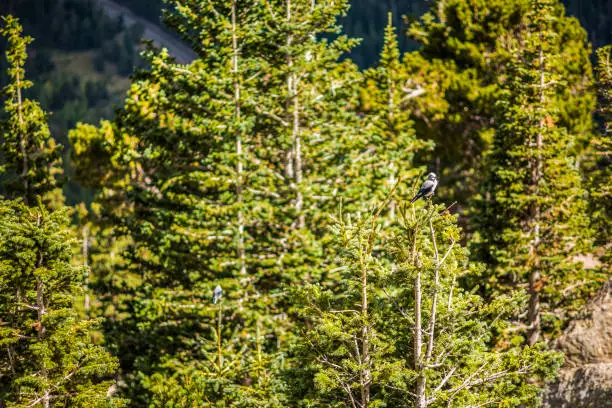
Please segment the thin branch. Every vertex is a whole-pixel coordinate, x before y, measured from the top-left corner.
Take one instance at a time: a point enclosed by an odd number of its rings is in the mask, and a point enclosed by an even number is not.
[[[386,384],[383,385],[383,386],[394,390],[402,392],[411,396],[412,397],[416,398],[417,396],[417,395],[407,390],[396,387]]]
[[[394,304],[397,308],[401,315],[406,318],[409,318],[409,316],[405,311],[388,292],[385,287],[382,287],[383,291],[387,296]]]
[[[267,116],[281,123],[283,126],[288,127],[289,123],[277,115],[270,112],[265,111],[261,110],[261,108],[256,105],[254,106],[257,113]]]
[[[29,408],[33,407],[35,406],[43,400],[50,397],[48,394],[53,390],[59,388],[61,383],[68,380],[79,370],[80,366],[77,366],[74,370],[61,379],[59,383],[56,384],[47,391],[46,390],[45,395],[44,395],[33,402],[29,405],[26,407]]]
[[[450,204],[447,208],[440,212],[439,215],[441,215],[448,211],[457,204],[457,201],[454,201],[454,202]]]
[[[449,380],[452,376],[455,371],[456,371],[457,367],[456,366],[452,368],[448,373],[442,380],[438,386],[433,390],[433,393],[434,395],[442,389],[443,387]],[[428,403],[434,402],[432,401],[428,401]]]

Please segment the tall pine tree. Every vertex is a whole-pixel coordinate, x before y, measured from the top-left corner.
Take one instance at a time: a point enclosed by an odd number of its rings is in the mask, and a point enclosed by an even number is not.
[[[282,2],[208,2],[204,7],[197,1],[174,1],[166,21],[187,40],[201,57],[187,67],[177,64],[163,52],[148,54],[153,68],[136,76],[125,106],[112,125],[96,131],[86,125],[71,134],[74,145],[78,147],[80,172],[84,175],[101,156],[109,173],[100,177],[102,191],[99,200],[118,223],[117,235],[128,235],[133,243],[126,256],[131,271],[141,275],[142,283],[129,303],[132,314],[114,332],[135,405],[151,400],[157,405],[192,404],[247,404],[244,395],[249,392],[261,404],[278,405],[277,384],[270,380],[270,370],[277,370],[282,357],[279,351],[287,340],[287,302],[280,285],[311,277],[312,265],[324,250],[313,240],[324,208],[335,207],[336,194],[328,181],[341,185],[335,165],[343,158],[334,137],[342,133],[343,117],[357,118],[346,107],[345,96],[356,92],[359,77],[354,66],[347,62],[338,66],[336,60],[351,42],[341,38],[332,44],[316,38],[319,33],[335,30],[335,17],[347,7],[345,2],[286,1]],[[210,304],[212,291],[219,284],[224,292],[220,306]],[[334,157],[327,166],[319,160],[329,153]],[[197,384],[200,392],[192,393],[186,384]],[[207,358],[214,356],[216,362],[212,371]],[[144,345],[140,340],[144,337],[155,339]],[[310,148],[320,142],[326,148]],[[90,153],[105,152],[94,159]]]
[[[438,99],[428,99],[429,104],[413,110],[417,133],[435,141],[436,147],[429,161],[439,167],[445,189],[439,191],[443,198],[459,200],[459,209],[473,212],[467,200],[477,194],[487,168],[487,157],[491,150],[496,122],[495,105],[501,96],[503,83],[509,75],[513,56],[512,45],[529,24],[527,15],[532,0],[440,0],[432,3],[427,14],[409,28],[409,35],[423,46],[417,51],[423,59],[417,58],[411,65],[418,76],[429,65],[434,65],[433,72],[422,80],[442,96],[444,103]],[[591,88],[592,77],[586,34],[576,18],[565,16],[564,6],[558,1],[554,1],[547,12],[554,22],[554,30],[560,35],[553,51],[566,61],[558,69],[566,85],[556,88],[558,99],[558,124],[567,128],[576,138],[574,149],[581,152],[591,138],[594,97]],[[463,221],[469,234],[474,229],[467,216]]]
[[[8,198],[22,198],[26,204],[36,205],[36,197],[40,196],[47,202],[60,200],[61,192],[57,190],[59,178],[61,174],[61,146],[57,145],[51,137],[47,122],[47,116],[37,102],[25,98],[24,91],[31,87],[32,83],[25,79],[25,65],[27,57],[26,47],[34,39],[22,35],[22,28],[17,19],[9,15],[2,18],[2,26],[0,33],[8,39],[8,46],[6,54],[9,64],[10,83],[2,90],[6,98],[3,119],[0,123],[0,193]]]
[[[82,320],[78,317],[74,303],[77,295],[81,293],[85,268],[73,266],[71,262],[71,240],[67,212],[60,210],[50,213],[42,206],[28,207],[18,202],[0,201],[0,342],[2,349],[0,356],[0,404],[17,407],[101,407],[121,405],[122,401],[111,397],[113,384],[112,377],[118,366],[117,360],[92,341],[92,332],[99,322],[95,320]]]
[[[568,93],[572,86],[565,76],[567,60],[561,51],[564,38],[557,28],[562,18],[557,14],[558,3],[550,0],[532,1],[525,19],[526,27],[512,43],[513,57],[502,80],[502,94],[496,107],[495,132],[493,147],[479,203],[474,217],[481,241],[476,250],[491,266],[488,284],[495,291],[510,287],[521,287],[528,291],[529,297],[525,329],[527,343],[532,345],[541,340],[541,333],[558,334],[562,323],[567,319],[574,303],[580,301],[593,282],[590,272],[584,269],[577,258],[590,250],[591,235],[587,210],[587,193],[581,179],[579,164],[581,136],[564,116],[567,111],[564,107],[566,102],[559,97]]]
[[[304,328],[300,352],[304,368],[311,372],[295,390],[297,399],[307,406],[348,406],[358,408],[385,406],[403,407],[482,406],[496,404],[503,406],[537,406],[537,379],[551,378],[561,364],[561,354],[544,350],[542,345],[501,351],[490,349],[491,332],[507,327],[506,320],[521,302],[521,295],[501,296],[488,305],[477,295],[462,290],[457,283],[471,268],[467,262],[467,253],[459,244],[460,236],[455,217],[441,206],[428,205],[418,208],[399,202],[397,224],[383,228],[379,215],[388,206],[387,201],[369,217],[344,215],[336,221],[333,230],[339,256],[333,267],[341,271],[342,283],[335,293],[318,284],[310,285],[299,291],[304,306],[302,310],[309,323]]]

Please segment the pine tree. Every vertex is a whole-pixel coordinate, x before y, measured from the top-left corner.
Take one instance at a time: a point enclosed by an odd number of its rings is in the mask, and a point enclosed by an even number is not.
[[[342,271],[341,289],[334,293],[317,284],[308,285],[298,292],[303,302],[303,315],[310,322],[304,329],[300,350],[305,369],[310,370],[310,380],[299,389],[297,397],[306,406],[347,406],[364,408],[380,406],[409,407],[478,406],[493,404],[501,406],[536,406],[539,383],[535,379],[550,379],[561,365],[562,357],[559,353],[543,350],[542,345],[501,351],[490,349],[491,333],[508,326],[506,320],[525,298],[519,294],[499,297],[488,305],[479,296],[461,289],[457,282],[474,268],[467,264],[467,253],[460,245],[460,231],[453,216],[441,206],[409,207],[402,201],[398,207],[398,223],[384,228],[378,215],[389,204],[385,202],[369,217],[340,216],[333,228],[339,256],[333,267]]]
[[[278,313],[269,290],[278,289],[273,269],[276,265],[274,236],[276,227],[270,217],[275,213],[268,196],[276,193],[271,174],[254,147],[257,137],[253,130],[252,76],[260,69],[256,58],[262,27],[263,5],[250,2],[209,2],[202,13],[200,1],[177,1],[168,22],[199,50],[201,58],[188,66],[178,65],[163,52],[149,54],[152,69],[138,75],[123,109],[111,128],[110,144],[89,128],[83,127],[71,136],[83,151],[93,152],[97,145],[108,152],[109,177],[102,180],[104,205],[114,201],[120,203],[116,216],[118,235],[128,235],[132,243],[126,256],[130,270],[141,275],[142,282],[128,303],[132,313],[111,335],[118,344],[134,404],[152,403],[161,406],[189,403],[200,406],[209,404],[253,406],[241,396],[250,389],[258,390],[259,404],[278,405],[277,397],[270,394],[275,386],[264,381],[279,356],[277,344],[282,343],[283,325],[271,321]],[[222,313],[211,302],[210,294],[218,284],[225,292]],[[210,371],[210,357],[228,342],[225,357]],[[198,393],[189,388],[188,384],[197,385]],[[144,336],[152,340],[147,344],[141,343]],[[83,169],[90,167],[85,156]],[[218,311],[223,318],[218,328]],[[203,45],[199,38],[209,39]]]
[[[32,42],[32,38],[22,36],[22,28],[18,20],[10,15],[2,18],[3,26],[0,33],[8,39],[7,58],[10,66],[8,70],[11,82],[2,90],[6,98],[4,119],[0,123],[0,194],[10,198],[22,197],[25,203],[34,205],[38,196],[42,197],[46,202],[60,200],[61,193],[57,189],[62,171],[61,164],[61,146],[57,145],[51,137],[47,123],[47,116],[36,102],[25,98],[24,91],[32,86],[32,82],[25,80],[26,46]]]
[[[495,105],[501,96],[503,82],[510,74],[509,69],[513,58],[512,45],[528,24],[527,15],[532,0],[443,0],[432,2],[428,13],[409,28],[409,35],[422,45],[411,66],[418,77],[424,69],[430,77],[423,77],[424,89],[436,91],[431,99],[424,95],[430,106],[418,106],[413,111],[417,133],[426,140],[431,139],[436,145],[433,155],[427,159],[440,168],[440,175],[445,187],[440,193],[444,199],[459,201],[458,208],[468,216],[463,222],[469,235],[473,230],[468,214],[475,210],[468,205],[468,200],[479,192],[479,187],[487,170],[487,157],[491,150],[496,123]],[[574,148],[580,153],[591,138],[592,124],[591,118],[595,100],[590,85],[592,78],[586,34],[576,18],[566,16],[563,5],[556,0],[548,10],[554,22],[554,30],[560,35],[554,53],[560,55],[566,62],[557,68],[567,86],[556,88],[558,99],[558,124],[567,128],[577,138]],[[443,99],[435,98],[440,93]]]
[[[480,257],[487,260],[491,267],[488,284],[491,289],[505,291],[507,287],[522,287],[529,291],[529,302],[525,329],[528,344],[532,345],[541,339],[541,333],[556,334],[576,303],[582,301],[590,286],[594,283],[591,271],[585,270],[577,259],[579,255],[589,253],[591,235],[587,210],[586,191],[581,179],[578,154],[581,135],[574,133],[576,129],[563,119],[565,111],[558,95],[567,95],[570,84],[564,77],[566,61],[559,51],[563,38],[557,30],[559,18],[555,12],[556,2],[547,0],[533,2],[526,16],[527,28],[515,42],[513,59],[504,78],[503,91],[497,106],[496,129],[489,166],[475,218],[480,237]]]
[[[369,202],[374,203],[383,201],[389,188],[395,185],[398,179],[409,180],[419,179],[418,174],[425,171],[412,165],[416,157],[433,148],[433,142],[417,139],[412,118],[412,104],[414,99],[426,94],[427,90],[411,77],[406,64],[403,64],[394,27],[392,25],[392,17],[389,13],[389,23],[385,31],[384,46],[381,53],[379,62],[376,67],[365,72],[365,83],[361,90],[361,101],[360,110],[364,113],[365,131],[368,144],[366,152],[359,151],[361,158],[358,162],[359,170],[366,179],[360,189],[361,194],[356,197],[361,206]],[[395,196],[399,199],[406,199],[408,194],[412,192],[408,183],[400,183]],[[391,201],[389,211],[390,219],[394,218],[396,203]]]
[[[605,255],[603,259],[609,266],[610,256],[606,253],[606,246],[612,236],[612,229],[609,221],[612,216],[612,90],[612,78],[611,45],[597,50],[598,63],[597,68],[597,84],[599,100],[599,113],[604,121],[602,135],[592,140],[589,152],[595,157],[589,163],[591,191],[591,204],[593,216],[593,225],[597,232],[596,237],[596,242]]]
[[[109,396],[113,382],[111,378],[118,366],[117,361],[102,348],[92,342],[91,331],[100,323],[95,320],[80,320],[77,314],[74,303],[76,295],[82,291],[82,281],[85,271],[83,267],[76,267],[71,264],[71,240],[66,209],[49,213],[44,206],[28,207],[18,202],[0,201],[0,342],[2,349],[0,356],[0,404],[17,407],[101,407],[122,405],[122,401]]]

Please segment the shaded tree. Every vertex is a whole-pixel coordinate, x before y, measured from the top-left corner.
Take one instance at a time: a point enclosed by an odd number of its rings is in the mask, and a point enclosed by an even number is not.
[[[583,268],[577,257],[591,251],[591,234],[587,209],[587,194],[579,169],[581,134],[575,133],[575,127],[566,121],[559,96],[569,93],[570,82],[564,80],[567,61],[559,50],[564,37],[557,32],[558,18],[554,11],[558,6],[555,1],[533,1],[526,17],[528,24],[510,48],[513,56],[502,86],[500,100],[496,106],[495,133],[492,150],[475,220],[480,242],[475,246],[481,258],[491,265],[487,285],[495,291],[506,291],[508,286],[528,288],[530,298],[526,321],[526,340],[531,346],[541,339],[541,334],[558,334],[561,326],[595,282],[592,271]]]
[[[413,110],[417,134],[435,141],[436,149],[426,162],[440,167],[440,173],[445,186],[443,198],[467,203],[477,192],[487,168],[487,158],[491,150],[496,123],[495,106],[506,78],[512,74],[509,70],[513,56],[513,40],[521,37],[529,24],[528,16],[531,0],[496,1],[482,0],[453,0],[432,3],[428,13],[409,28],[409,35],[422,45],[418,52],[425,60],[416,62],[435,64],[434,78],[440,78],[434,85],[443,96],[445,103],[433,100],[433,108]],[[591,72],[586,34],[576,19],[566,16],[563,5],[556,0],[548,12],[554,23],[553,29],[560,36],[552,52],[565,60],[558,72],[567,85],[555,88],[555,97],[559,111],[558,124],[567,128],[570,133],[576,136],[575,151],[582,151],[591,136],[594,98],[590,88]],[[458,207],[466,216],[464,221],[468,234],[473,230],[469,220],[469,205],[462,204]],[[416,65],[416,72],[422,71],[423,67]]]
[[[122,405],[123,401],[116,399],[108,394],[113,382],[111,377],[117,369],[117,361],[100,346],[93,343],[92,333],[100,322],[96,320],[83,320],[79,318],[75,308],[75,297],[82,292],[82,281],[85,271],[83,267],[74,267],[71,262],[71,239],[66,209],[49,213],[42,205],[30,207],[18,202],[0,201],[0,341],[2,348],[0,355],[0,403],[18,407],[106,407]]]
[[[0,123],[0,148],[2,163],[0,167],[0,192],[8,198],[22,197],[26,204],[36,204],[36,197],[40,197],[47,201],[51,200],[51,194],[55,189],[56,200],[58,193],[59,177],[62,172],[60,156],[61,148],[51,137],[47,123],[47,116],[37,102],[27,99],[22,93],[33,84],[25,79],[26,46],[32,41],[32,37],[23,37],[21,27],[17,19],[7,15],[3,20],[2,35],[8,38],[9,45],[7,56],[10,66],[8,70],[12,82],[2,90],[5,97],[5,117]]]

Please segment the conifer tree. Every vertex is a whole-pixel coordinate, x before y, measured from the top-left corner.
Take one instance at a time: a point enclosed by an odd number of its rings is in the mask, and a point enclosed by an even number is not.
[[[514,56],[504,80],[502,96],[497,105],[496,129],[488,171],[475,217],[481,241],[477,250],[491,266],[488,285],[496,291],[511,287],[522,287],[529,291],[529,300],[525,329],[527,343],[531,345],[542,339],[541,333],[556,333],[572,309],[573,303],[582,301],[586,292],[594,282],[589,270],[584,270],[576,257],[589,251],[591,235],[587,210],[586,191],[581,179],[577,153],[580,136],[564,118],[565,111],[559,106],[558,96],[567,94],[569,85],[564,76],[566,61],[559,51],[563,38],[557,30],[559,18],[555,12],[556,2],[548,0],[533,1],[526,16],[527,26],[512,48]]]
[[[265,149],[255,149],[259,135],[253,131],[255,119],[252,82],[260,74],[264,4],[248,2],[208,2],[203,13],[200,2],[178,0],[167,21],[194,46],[201,58],[188,66],[180,66],[163,53],[150,55],[153,70],[139,74],[123,110],[115,122],[109,157],[112,177],[103,181],[103,196],[123,202],[117,218],[121,233],[129,234],[133,243],[127,257],[132,270],[141,274],[144,281],[131,301],[134,313],[117,334],[131,393],[136,394],[136,404],[144,404],[148,399],[161,406],[184,403],[183,395],[196,405],[215,404],[246,404],[243,394],[249,388],[260,391],[260,404],[275,405],[278,398],[263,394],[275,386],[266,383],[283,339],[282,317],[273,322],[280,314],[270,294],[274,288],[278,292],[277,227],[273,217],[276,210],[269,199],[278,196],[271,167],[266,165]],[[88,152],[87,141],[104,144],[101,137],[84,127],[72,137]],[[211,304],[210,294],[217,284],[224,288],[223,311]],[[217,369],[209,370],[210,360],[227,345],[224,358],[216,362]],[[185,384],[197,384],[200,392],[192,394]],[[154,339],[147,345],[140,341],[143,335]],[[203,45],[199,38],[209,39]],[[267,358],[271,350],[276,356]]]
[[[400,407],[485,406],[495,404],[501,406],[536,406],[538,388],[536,378],[547,379],[553,377],[563,358],[559,353],[544,350],[542,345],[501,351],[490,349],[491,332],[507,327],[506,320],[525,298],[519,294],[499,297],[489,305],[475,294],[463,291],[457,281],[474,268],[467,264],[467,253],[459,244],[460,238],[455,216],[449,215],[444,206],[408,207],[404,202],[399,204],[397,224],[383,228],[378,216],[388,203],[383,203],[377,212],[368,217],[343,216],[337,219],[333,229],[339,256],[333,267],[341,271],[342,279],[340,289],[334,293],[317,284],[308,285],[299,291],[304,305],[303,312],[310,324],[304,330],[300,349],[305,369],[311,371],[310,380],[296,389],[298,398],[306,406]]]
[[[604,121],[602,136],[593,139],[589,152],[595,157],[590,161],[591,203],[593,218],[593,224],[597,232],[596,239],[597,244],[606,252],[606,246],[612,236],[612,229],[610,222],[612,215],[612,97],[612,76],[611,45],[597,50],[598,63],[597,68],[597,87],[599,99],[599,107],[598,111]],[[604,254],[604,261],[608,263],[612,260],[608,254]]]
[[[434,79],[423,77],[426,89],[436,88],[444,103],[439,98],[427,99],[429,105],[417,106],[413,111],[417,133],[423,138],[433,140],[436,146],[430,161],[440,166],[440,174],[445,186],[440,192],[443,198],[457,199],[461,210],[475,211],[467,206],[468,200],[479,192],[479,187],[487,168],[487,157],[492,147],[496,116],[494,106],[500,98],[501,86],[509,74],[508,69],[513,57],[512,47],[515,40],[529,24],[527,14],[530,9],[531,0],[442,0],[432,2],[428,13],[409,28],[409,36],[423,45],[410,65],[417,77],[423,70]],[[595,100],[591,87],[592,77],[587,36],[576,18],[566,16],[564,8],[560,1],[554,1],[548,11],[554,22],[554,30],[560,35],[552,53],[562,55],[565,62],[557,68],[567,86],[556,88],[557,96],[558,124],[567,128],[576,138],[575,150],[580,153],[591,138],[593,109]],[[466,217],[467,234],[471,233],[473,228]],[[432,64],[433,68],[422,68]]]
[[[117,369],[117,361],[100,346],[92,342],[92,331],[99,323],[95,320],[80,320],[77,314],[74,303],[76,295],[81,292],[84,268],[71,265],[71,240],[66,209],[49,213],[44,206],[27,207],[22,202],[0,201],[0,343],[2,347],[0,354],[0,404],[4,406],[25,407],[101,407],[122,405],[122,401],[109,396],[113,382],[110,377]]]
[[[22,28],[17,19],[9,15],[2,18],[2,26],[0,33],[8,39],[7,57],[9,64],[10,83],[2,90],[5,98],[3,119],[0,124],[0,193],[8,198],[22,197],[25,203],[35,205],[37,196],[41,197],[47,202],[52,200],[57,202],[59,177],[62,171],[61,164],[61,146],[55,144],[46,122],[47,116],[37,102],[25,98],[24,91],[32,86],[31,82],[25,79],[26,48],[33,38],[22,35]],[[50,192],[54,192],[55,197],[50,196]]]
[[[412,117],[412,99],[419,98],[428,91],[414,80],[406,65],[402,63],[397,37],[392,22],[392,17],[389,13],[389,23],[385,31],[384,44],[377,67],[365,71],[365,83],[361,90],[360,110],[365,114],[364,118],[366,139],[369,143],[369,154],[359,153],[362,158],[358,163],[361,172],[366,178],[360,195],[356,197],[362,205],[369,202],[381,202],[390,188],[395,185],[400,177],[406,180],[418,179],[418,171],[425,172],[412,165],[416,156],[432,149],[434,143],[417,138]],[[409,192],[408,183],[400,183],[395,195],[399,199],[405,199]],[[389,210],[390,219],[394,217],[396,204],[392,200]]]

